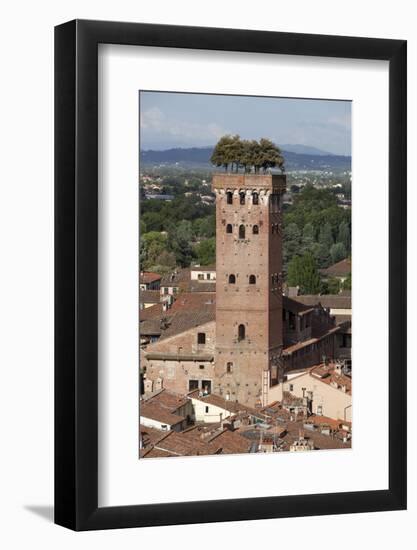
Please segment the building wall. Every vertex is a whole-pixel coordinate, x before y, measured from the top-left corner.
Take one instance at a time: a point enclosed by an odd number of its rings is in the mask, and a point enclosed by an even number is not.
[[[141,424],[147,427],[165,431],[173,430],[174,431],[181,431],[185,429],[187,425],[185,420],[181,422],[177,423],[173,425],[169,424],[153,419],[147,417],[141,416],[140,419]]]
[[[297,397],[303,397],[303,388],[305,388],[305,392],[312,392],[312,413],[330,417],[331,418],[351,421],[352,407],[351,409],[352,399],[351,395],[333,387],[308,373],[279,384],[270,390],[269,395],[269,402],[281,401],[283,396],[283,391],[289,391]]]
[[[192,398],[191,400],[193,404],[194,413],[194,417],[195,421],[200,422],[204,422],[208,423],[213,422],[219,422],[231,416],[231,413],[227,410],[209,403],[205,403],[201,400]]]
[[[311,367],[322,362],[324,357],[332,358],[336,357],[336,334],[330,334],[319,341],[304,347],[283,357],[284,372]]]
[[[213,178],[213,189],[216,195],[216,345],[215,359],[216,379],[216,393],[230,392],[231,398],[253,405],[264,402],[270,378],[270,373],[278,368],[282,347],[282,299],[281,284],[282,248],[280,198],[285,186],[285,176],[231,174],[216,174]],[[245,340],[239,341],[238,336],[239,324],[245,327]],[[227,192],[233,193],[233,204],[227,204]],[[245,238],[239,238],[239,226],[245,227]],[[244,193],[246,204],[240,205],[240,193]],[[229,284],[229,275],[234,275],[236,284]],[[249,284],[250,275],[255,275],[256,284]],[[253,192],[258,193],[258,204],[254,204]],[[227,227],[230,223],[233,232],[227,233]],[[258,229],[258,234],[252,233],[255,225]],[[228,372],[230,362],[232,371]]]
[[[203,390],[203,381],[211,381],[211,391],[213,391],[215,374],[213,360],[201,360],[199,356],[214,357],[215,335],[215,321],[190,329],[184,332],[149,345],[141,353],[141,367],[146,368],[146,379],[155,380],[161,378],[163,388],[182,394],[187,393],[190,389],[189,380],[198,380],[199,388]],[[193,360],[182,360],[176,357],[168,359],[149,359],[148,354],[157,352],[163,354],[169,354],[177,356],[194,355]],[[198,333],[206,333],[206,345],[197,344]]]

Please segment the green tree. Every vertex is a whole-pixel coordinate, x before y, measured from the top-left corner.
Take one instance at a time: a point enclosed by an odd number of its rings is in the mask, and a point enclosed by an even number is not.
[[[260,165],[265,173],[268,169],[278,167],[283,170],[284,163],[284,159],[281,151],[279,147],[274,144],[271,140],[262,137],[259,143],[260,147]]]
[[[351,237],[350,232],[349,225],[346,221],[342,221],[339,225],[338,231],[337,242],[339,242],[343,244],[346,250],[346,251],[350,251],[351,245]]]
[[[345,258],[346,258],[347,254],[347,252],[345,246],[342,242],[338,242],[334,244],[333,244],[330,249],[330,253],[332,261],[332,263],[336,263],[340,261]]]
[[[352,284],[352,280],[351,273],[349,273],[349,274],[343,282],[342,285],[342,289],[345,290],[351,290]]]
[[[286,266],[295,255],[300,253],[301,232],[298,226],[294,223],[290,223],[289,225],[284,227],[283,252],[284,267]]]
[[[159,255],[167,248],[167,235],[160,232],[152,231],[144,234],[141,238],[144,244],[144,247],[146,251],[146,256],[144,264],[144,267],[147,268],[156,264],[156,260]]]
[[[327,281],[328,294],[339,294],[341,286],[340,280],[338,278],[332,277],[334,278],[329,278]]]
[[[186,220],[182,220],[179,224],[171,227],[168,240],[169,249],[175,254],[177,264],[183,267],[188,267],[193,257],[193,251],[191,242],[192,240],[192,226],[190,221]]]
[[[326,221],[320,228],[318,241],[318,245],[315,256],[317,261],[320,268],[328,267],[330,265],[332,258],[330,252],[333,242],[332,229],[330,223]]]
[[[199,263],[202,265],[207,265],[211,264],[215,262],[216,256],[215,237],[211,237],[213,238],[206,239],[197,244],[195,248],[195,254]]]
[[[314,247],[316,243],[315,238],[315,232],[313,224],[308,223],[304,226],[303,230],[301,242],[301,249],[302,253],[311,252],[313,253]]]
[[[320,290],[320,278],[315,259],[311,253],[307,253],[302,256],[294,256],[289,263],[288,268],[288,274],[287,281],[289,286],[299,286],[301,294],[317,294]]]

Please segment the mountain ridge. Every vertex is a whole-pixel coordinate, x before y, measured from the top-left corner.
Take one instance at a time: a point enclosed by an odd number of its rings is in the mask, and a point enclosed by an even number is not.
[[[162,150],[155,150],[151,149],[141,151],[140,158],[143,165],[173,164],[174,165],[204,165],[204,167],[211,166],[210,159],[214,147],[189,147],[187,148],[173,148]],[[351,157],[342,155],[326,154],[321,155],[317,154],[297,153],[283,149],[282,151],[285,161],[286,170],[335,170],[342,171],[351,169]]]

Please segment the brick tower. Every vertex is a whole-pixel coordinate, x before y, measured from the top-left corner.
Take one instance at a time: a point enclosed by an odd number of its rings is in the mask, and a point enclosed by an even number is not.
[[[226,398],[253,406],[266,404],[269,386],[277,383],[280,371],[282,344],[282,248],[281,211],[282,195],[286,187],[286,177],[281,175],[223,174],[214,174],[212,188],[216,196],[216,332],[214,392]]]

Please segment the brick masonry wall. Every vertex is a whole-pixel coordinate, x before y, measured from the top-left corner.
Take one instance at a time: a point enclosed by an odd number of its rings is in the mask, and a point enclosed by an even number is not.
[[[230,174],[216,174],[213,178],[213,189],[216,194],[216,339],[215,362],[215,391],[221,395],[229,394],[231,398],[253,405],[263,402],[263,386],[268,383],[270,367],[278,363],[282,347],[282,301],[280,276],[282,267],[282,243],[280,197],[285,185],[285,176]],[[245,340],[238,341],[238,325],[245,325]],[[233,204],[227,204],[227,192],[233,193]],[[256,284],[249,284],[250,275],[256,276]],[[238,234],[241,226],[245,228],[244,239]],[[230,274],[235,276],[235,284],[229,284]],[[245,204],[240,204],[240,193],[244,193]],[[254,204],[253,193],[258,193],[258,204]],[[227,232],[228,223],[232,226],[232,233]],[[259,233],[252,232],[255,225]]]

